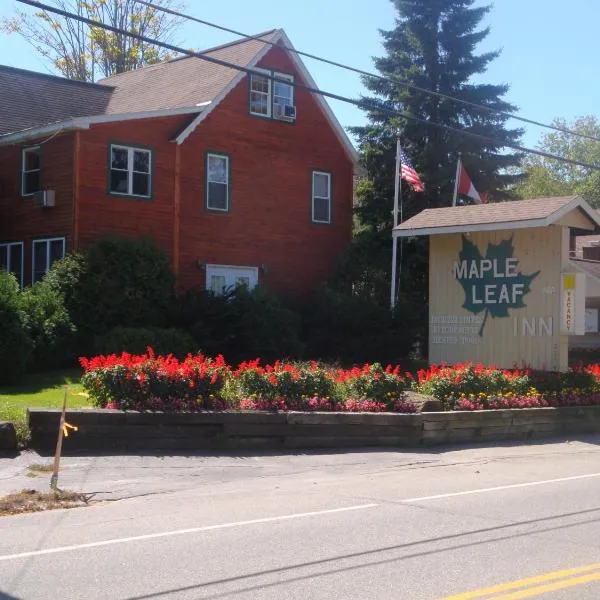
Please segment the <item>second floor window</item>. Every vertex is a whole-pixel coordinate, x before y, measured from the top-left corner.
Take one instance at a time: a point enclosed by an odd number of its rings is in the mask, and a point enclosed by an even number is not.
[[[41,149],[38,145],[37,147],[24,148],[22,151],[22,169],[21,192],[22,196],[29,196],[41,190]]]
[[[284,118],[290,114],[285,111],[289,110],[285,107],[294,107],[294,90],[293,86],[279,81],[274,81],[273,102],[273,114],[274,118]],[[291,82],[295,81],[292,75],[281,73],[274,73],[274,76]]]
[[[230,194],[229,187],[230,161],[228,156],[218,154],[208,153],[206,163],[206,208],[210,210],[226,212],[229,210]]]
[[[331,222],[331,174],[327,172],[313,171],[312,178],[312,222],[327,224]]]
[[[151,150],[117,145],[111,145],[110,162],[109,190],[111,193],[143,197],[151,197]]]

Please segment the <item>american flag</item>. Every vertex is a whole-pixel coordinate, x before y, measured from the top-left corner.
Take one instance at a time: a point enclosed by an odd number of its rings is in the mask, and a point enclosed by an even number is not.
[[[425,190],[424,185],[414,168],[408,156],[404,150],[400,148],[401,172],[401,178],[406,180],[417,192],[424,192]]]

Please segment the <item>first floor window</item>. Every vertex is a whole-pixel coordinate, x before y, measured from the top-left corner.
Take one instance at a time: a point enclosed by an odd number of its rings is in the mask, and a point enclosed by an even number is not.
[[[206,209],[227,212],[229,209],[229,157],[224,155],[208,153],[207,157],[206,174]]]
[[[258,282],[258,269],[254,267],[245,267],[218,265],[207,265],[206,272],[206,288],[217,295],[221,295],[240,286],[244,286],[250,289],[254,288]]]
[[[312,175],[312,221],[318,223],[331,223],[331,173],[314,171]]]
[[[22,151],[22,169],[21,192],[22,196],[29,196],[41,190],[41,148],[37,145],[36,147],[24,148]]]
[[[269,78],[270,72],[264,71],[265,75],[259,74],[250,74],[250,113],[256,115],[271,117],[271,79]]]
[[[110,172],[109,191],[114,193],[142,197],[151,197],[151,151],[149,150],[112,144],[110,155]]]
[[[33,241],[32,262],[32,284],[40,281],[49,270],[55,261],[64,258],[65,254],[65,237],[51,238]]]
[[[0,243],[0,268],[14,275],[22,288],[23,284],[23,250],[24,246],[22,242],[14,242],[10,243]]]

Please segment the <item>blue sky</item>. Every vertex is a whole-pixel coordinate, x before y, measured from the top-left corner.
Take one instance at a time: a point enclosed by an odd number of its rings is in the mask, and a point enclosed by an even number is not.
[[[571,0],[566,4],[557,0],[497,0],[484,23],[492,28],[490,34],[480,47],[481,52],[501,48],[502,54],[481,78],[482,82],[507,83],[512,87],[505,98],[519,107],[519,113],[529,118],[549,123],[557,115],[571,120],[579,115],[600,114],[600,81],[596,69],[600,46],[597,24],[600,17],[600,3],[590,0]],[[255,2],[244,0],[187,0],[187,13],[248,33],[256,33],[276,27],[284,28],[296,48],[367,70],[373,70],[372,57],[383,53],[378,29],[393,28],[395,11],[390,0],[304,0],[300,1],[262,0]],[[358,75],[306,59],[306,64],[321,88],[355,98],[364,91]],[[48,66],[27,43],[16,36],[0,33],[0,63],[47,72]],[[205,48],[232,40],[232,35],[190,22],[182,30],[176,41],[185,47]],[[344,127],[360,124],[365,121],[362,111],[350,105],[332,101],[332,107]],[[544,130],[528,125],[523,143],[534,146]],[[0,0],[0,18],[10,16],[18,3],[14,0]]]

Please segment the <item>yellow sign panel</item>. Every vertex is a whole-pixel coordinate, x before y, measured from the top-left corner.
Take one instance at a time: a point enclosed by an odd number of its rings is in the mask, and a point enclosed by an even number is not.
[[[576,278],[575,274],[563,274],[563,289],[566,290],[575,290],[576,288]]]

